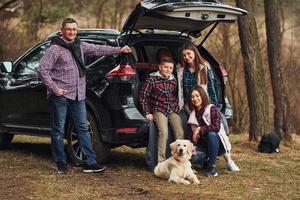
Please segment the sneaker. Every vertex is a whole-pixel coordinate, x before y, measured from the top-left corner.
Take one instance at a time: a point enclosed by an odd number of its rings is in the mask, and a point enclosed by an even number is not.
[[[205,170],[205,175],[209,177],[213,177],[218,176],[217,169],[216,171],[216,166],[214,165],[209,165],[206,171]]]
[[[103,171],[107,168],[106,167],[101,165],[97,163],[93,163],[95,164],[87,165],[85,166],[83,172],[88,173],[95,172],[95,173]]]
[[[202,169],[205,170],[207,170],[208,166],[208,162],[206,160],[202,165]]]
[[[229,171],[236,172],[240,171],[239,167],[237,166],[233,160],[231,160],[226,163],[226,167]]]
[[[58,162],[57,165],[57,173],[60,174],[64,174],[68,172],[67,164],[62,162]]]

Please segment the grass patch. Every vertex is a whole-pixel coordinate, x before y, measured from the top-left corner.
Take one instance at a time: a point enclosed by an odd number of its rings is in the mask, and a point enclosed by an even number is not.
[[[293,143],[287,146],[282,144],[280,154],[263,154],[256,152],[257,144],[248,142],[246,135],[230,135],[233,146],[233,158],[242,170],[236,174],[225,170],[225,162],[222,156],[217,162],[219,176],[212,178],[205,177],[200,169],[197,175],[200,181],[200,185],[193,185],[187,186],[174,184],[157,178],[145,167],[144,154],[145,149],[133,149],[126,147],[114,149],[107,165],[108,169],[103,174],[83,174],[81,168],[72,166],[68,175],[59,175],[55,173],[55,164],[51,161],[50,146],[50,139],[44,138],[19,136],[15,137],[10,149],[1,151],[0,158],[0,199],[117,199],[161,199],[278,199],[300,199],[300,137],[294,134]]]

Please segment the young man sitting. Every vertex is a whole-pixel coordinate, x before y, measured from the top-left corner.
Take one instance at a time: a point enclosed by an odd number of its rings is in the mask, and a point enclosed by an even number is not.
[[[178,101],[176,95],[177,81],[175,77],[172,73],[174,68],[174,60],[170,57],[163,57],[159,65],[159,69],[157,72],[151,73],[149,78],[145,82],[139,96],[139,100],[141,105],[142,111],[144,115],[148,121],[155,121],[158,129],[158,162],[164,161],[166,159],[165,155],[168,136],[168,122],[170,123],[172,130],[175,135],[175,139],[183,138],[183,134],[184,135],[180,117],[178,113],[179,113]]]

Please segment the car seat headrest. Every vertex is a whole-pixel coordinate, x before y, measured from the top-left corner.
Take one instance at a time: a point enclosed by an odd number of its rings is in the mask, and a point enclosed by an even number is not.
[[[170,52],[167,48],[161,48],[157,50],[156,55],[156,62],[159,63],[160,63],[162,58],[165,57],[172,57],[171,53]]]

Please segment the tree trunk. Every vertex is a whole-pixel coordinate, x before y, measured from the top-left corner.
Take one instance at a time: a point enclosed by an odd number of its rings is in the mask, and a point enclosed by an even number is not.
[[[24,8],[24,14],[26,18],[26,31],[27,37],[30,41],[34,40],[33,41],[37,40],[38,33],[41,21],[43,21],[42,20],[43,0],[33,1],[27,0],[23,0]]]
[[[96,19],[96,27],[98,28],[100,27],[101,13],[103,13],[103,10],[105,3],[108,1],[104,0],[102,0],[97,1],[97,10],[95,11]],[[103,26],[102,28],[104,28]]]
[[[268,117],[266,117],[268,113],[268,97],[266,93],[266,89],[264,73],[258,39],[258,35],[255,18],[254,17],[254,0],[248,0],[246,1],[242,0],[236,0],[237,6],[241,8],[245,9],[249,12],[247,16],[242,16],[238,18],[238,27],[241,46],[244,68],[246,86],[249,111],[250,126],[249,127],[249,141],[258,141],[258,136],[262,135],[266,130],[268,126]]]
[[[115,5],[114,9],[113,13],[114,11],[113,18],[113,26],[116,30],[118,27],[117,27],[118,25],[118,14],[120,6],[120,2],[121,4],[120,0],[115,0]]]
[[[119,5],[117,6],[119,6],[118,10],[119,10],[118,12],[117,29],[121,30],[119,29],[121,29],[124,22],[123,23],[123,18],[126,10],[128,7],[129,6],[125,3],[121,3],[119,0]]]
[[[289,120],[289,114],[288,110],[289,106],[284,83],[282,75],[281,66],[281,58],[280,60],[281,54],[280,50],[281,48],[281,42],[282,38],[280,29],[279,2],[278,0],[271,0],[273,1],[264,0],[265,15],[265,19],[267,39],[267,44],[268,60],[270,72],[273,93],[274,107],[274,122],[275,132],[282,138],[286,139],[290,139],[288,124]]]

